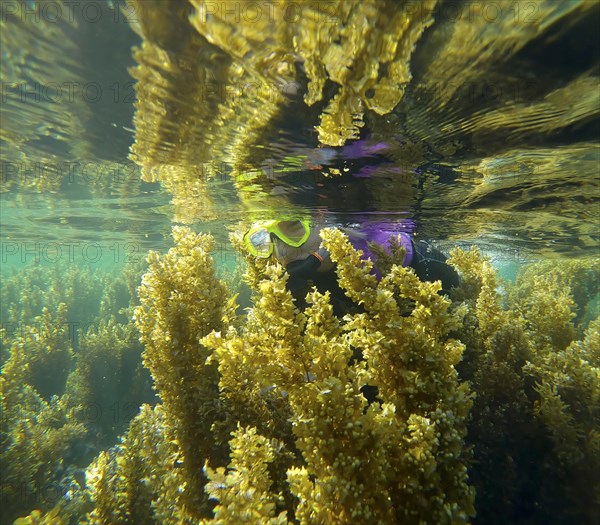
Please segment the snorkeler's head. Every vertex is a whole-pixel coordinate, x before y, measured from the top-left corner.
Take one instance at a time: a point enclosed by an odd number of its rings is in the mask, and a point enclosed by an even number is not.
[[[284,221],[272,221],[257,223],[244,235],[244,242],[250,253],[256,257],[267,258],[271,256],[273,252],[273,239],[272,235],[274,235],[287,245],[291,247],[298,247],[305,243],[310,235],[310,226],[308,221],[304,220],[286,220]]]

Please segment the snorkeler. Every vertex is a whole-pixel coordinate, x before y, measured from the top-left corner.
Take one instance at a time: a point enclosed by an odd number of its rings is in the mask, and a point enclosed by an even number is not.
[[[321,228],[312,228],[307,220],[275,220],[254,225],[244,236],[244,242],[250,253],[257,257],[266,258],[273,257],[286,268],[289,275],[287,285],[298,307],[305,307],[305,297],[311,282],[321,292],[329,291],[335,304],[340,301],[349,301],[344,292],[339,286],[334,270],[336,265],[331,260],[327,251],[322,245],[320,234]],[[421,280],[429,281],[440,280],[442,284],[442,290],[445,294],[453,287],[459,284],[458,274],[447,264],[445,255],[425,241],[413,242],[411,235],[413,225],[412,221],[405,220],[395,223],[369,222],[356,229],[342,228],[352,245],[363,252],[363,259],[369,258],[374,261],[374,256],[369,247],[371,242],[381,245],[388,250],[390,239],[395,236],[405,251],[403,266],[412,268]],[[372,271],[380,278],[376,269]]]
[[[320,235],[321,227],[311,228],[308,220],[276,220],[255,224],[244,236],[244,243],[252,255],[262,258],[274,258],[285,267],[289,275],[287,287],[292,294],[296,306],[301,309],[306,308],[306,296],[311,283],[322,293],[329,291],[334,314],[339,317],[361,308],[352,302],[339,285],[335,271],[335,265],[324,247]],[[365,223],[359,228],[342,228],[352,245],[363,252],[363,259],[375,260],[368,243],[373,242],[382,246],[389,252],[390,239],[395,236],[405,251],[403,266],[410,266],[421,280],[440,280],[442,284],[442,292],[446,293],[454,286],[460,285],[458,275],[447,263],[444,255],[424,241],[413,242],[411,235],[414,222],[405,220],[393,224],[378,222]],[[378,399],[378,390],[376,386],[366,384],[361,387],[361,391],[370,405]],[[356,351],[351,360],[363,360],[362,352]],[[380,280],[381,276],[374,267],[372,271]]]

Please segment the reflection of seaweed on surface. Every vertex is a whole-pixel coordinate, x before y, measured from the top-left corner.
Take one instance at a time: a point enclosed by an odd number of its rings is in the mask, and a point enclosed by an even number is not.
[[[398,8],[397,2],[373,0],[334,0],[326,4],[286,1],[268,5],[269,16],[231,18],[228,13],[258,7],[245,2],[161,1],[129,0],[130,7],[138,14],[132,27],[144,40],[133,52],[138,65],[130,71],[136,81],[136,140],[131,149],[131,159],[141,166],[143,180],[160,180],[174,196],[177,217],[183,222],[216,217],[216,213],[208,178],[229,173],[244,202],[254,205],[250,194],[260,187],[255,182],[263,176],[261,165],[273,140],[273,126],[291,106],[306,116],[307,110],[298,108],[301,99],[293,100],[288,91],[300,92],[305,89],[304,103],[315,108],[309,112],[307,127],[317,124],[320,144],[339,146],[359,136],[365,113],[388,114],[403,96],[405,84],[412,78],[409,66],[414,47],[427,27],[433,23],[431,12],[437,0],[424,0],[423,9],[411,11],[410,6]],[[299,9],[303,15],[290,18],[289,14]],[[362,36],[361,31],[369,32],[369,39]]]
[[[584,0],[497,1],[493,4],[432,1],[399,3],[395,0],[282,1],[263,6],[243,1],[128,1],[138,15],[132,26],[144,39],[133,55],[138,65],[130,71],[137,81],[136,136],[131,158],[141,166],[145,180],[161,180],[174,195],[180,221],[215,216],[214,192],[208,179],[218,173],[231,175],[244,202],[262,209],[266,200],[277,201],[265,188],[264,162],[274,161],[268,173],[277,173],[286,163],[274,160],[282,134],[298,135],[298,127],[289,129],[289,123],[310,129],[316,125],[320,145],[340,145],[359,137],[365,121],[370,135],[387,144],[398,142],[388,156],[409,169],[377,194],[376,210],[397,209],[397,194],[406,192],[406,185],[396,183],[426,161],[439,160],[473,174],[472,183],[500,170],[510,174],[511,181],[474,188],[462,183],[427,189],[424,210],[432,208],[437,235],[446,228],[464,240],[483,233],[532,232],[545,241],[551,229],[552,250],[574,232],[567,246],[594,247],[595,234],[585,219],[595,188],[586,173],[595,174],[595,137],[590,136],[599,113],[594,39],[586,38],[600,12],[597,3]],[[561,49],[558,65],[539,59],[545,49]],[[446,225],[434,218],[447,206]],[[530,165],[534,170],[513,169],[509,166]],[[469,202],[469,221],[465,219],[465,202]],[[498,207],[508,212],[502,215],[494,213]],[[526,214],[531,207],[544,212]]]

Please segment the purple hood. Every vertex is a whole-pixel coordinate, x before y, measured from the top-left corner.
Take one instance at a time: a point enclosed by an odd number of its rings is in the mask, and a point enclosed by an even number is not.
[[[362,223],[358,228],[352,228],[349,234],[349,240],[354,247],[363,251],[363,259],[375,259],[374,255],[368,247],[368,242],[374,242],[384,246],[389,251],[389,241],[391,237],[400,235],[400,242],[405,249],[406,253],[403,263],[405,267],[410,265],[414,254],[414,250],[411,238],[414,227],[414,222],[410,219],[404,219],[395,223],[379,221],[369,222]],[[379,279],[381,276],[374,268],[373,272]],[[351,232],[355,232],[354,236]]]

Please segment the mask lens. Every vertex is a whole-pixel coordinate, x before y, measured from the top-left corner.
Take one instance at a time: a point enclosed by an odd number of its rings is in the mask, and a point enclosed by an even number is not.
[[[306,224],[302,221],[298,220],[292,221],[280,221],[277,225],[277,231],[274,232],[283,240],[289,243],[293,246],[297,246],[306,241],[309,231]]]
[[[249,235],[248,239],[255,251],[257,256],[262,257],[268,257],[271,253],[272,248],[271,243],[270,235],[267,229],[261,229],[254,232]]]

